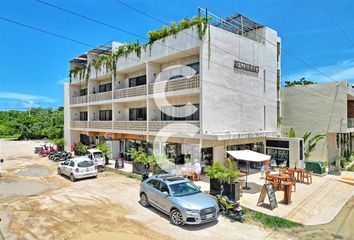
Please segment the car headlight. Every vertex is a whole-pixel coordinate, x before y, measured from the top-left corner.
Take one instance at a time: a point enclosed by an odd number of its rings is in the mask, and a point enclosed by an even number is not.
[[[187,214],[198,214],[199,212],[199,210],[189,209],[185,209]]]

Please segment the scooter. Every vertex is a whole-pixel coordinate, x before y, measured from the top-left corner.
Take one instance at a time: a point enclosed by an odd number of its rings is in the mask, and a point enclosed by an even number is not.
[[[55,156],[53,159],[53,161],[64,161],[68,159],[72,158],[72,154],[69,152],[62,152],[59,156]]]
[[[235,202],[231,200],[229,200],[227,196],[223,196],[223,193],[224,189],[222,185],[221,187],[221,193],[217,195],[216,195],[215,199],[216,198],[219,208],[221,212],[224,212],[224,214],[242,223],[245,221],[244,218],[244,214],[242,210],[242,208],[240,204],[240,201]]]
[[[149,178],[149,165],[145,165],[145,170],[143,175],[142,176],[141,182],[142,180],[142,182]]]

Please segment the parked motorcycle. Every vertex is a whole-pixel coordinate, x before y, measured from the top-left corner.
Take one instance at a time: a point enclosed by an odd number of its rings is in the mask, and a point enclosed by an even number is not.
[[[63,151],[62,153],[58,155],[53,158],[53,161],[64,161],[73,157],[71,153],[69,152],[67,152]]]
[[[235,202],[229,199],[227,196],[223,196],[223,193],[224,189],[222,185],[221,188],[221,193],[215,197],[217,201],[219,206],[220,212],[223,212],[225,215],[230,217],[242,223],[244,222],[244,214],[242,210],[242,208],[240,204],[240,201]]]

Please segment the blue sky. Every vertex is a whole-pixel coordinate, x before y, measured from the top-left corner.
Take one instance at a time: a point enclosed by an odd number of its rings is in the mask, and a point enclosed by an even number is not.
[[[179,20],[185,17],[191,17],[197,14],[197,7],[201,6],[218,15],[225,16],[238,12],[262,24],[277,30],[279,35],[282,39],[282,46],[284,50],[293,54],[337,80],[354,80],[354,48],[338,29],[317,0],[268,0],[247,1],[235,0],[151,0],[147,1],[129,0],[121,0],[166,22]],[[0,110],[15,108],[25,108],[31,106],[55,107],[63,105],[63,83],[68,77],[68,61],[88,49],[87,47],[0,20],[0,78],[1,82],[0,91]],[[69,14],[42,4],[34,0],[0,0],[0,16],[59,34],[93,45],[99,45],[112,40],[123,41],[134,41],[138,38]],[[144,36],[146,32],[161,27],[160,23],[128,8],[112,0],[42,0],[47,2],[91,17]],[[350,39],[354,42],[354,2],[350,0],[322,0]],[[331,81],[309,67],[283,52],[282,59],[282,73],[283,81],[290,79],[297,79],[303,76],[316,82]]]

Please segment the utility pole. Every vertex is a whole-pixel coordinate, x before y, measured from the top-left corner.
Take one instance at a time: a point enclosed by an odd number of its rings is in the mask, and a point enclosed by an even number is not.
[[[338,159],[336,163],[336,167],[340,168],[341,151],[342,139],[342,132],[341,134],[342,130],[341,132],[342,128],[342,122],[344,119],[345,118],[341,118],[340,121],[340,127],[339,132],[338,143],[339,141],[338,145],[339,149],[338,154]]]

